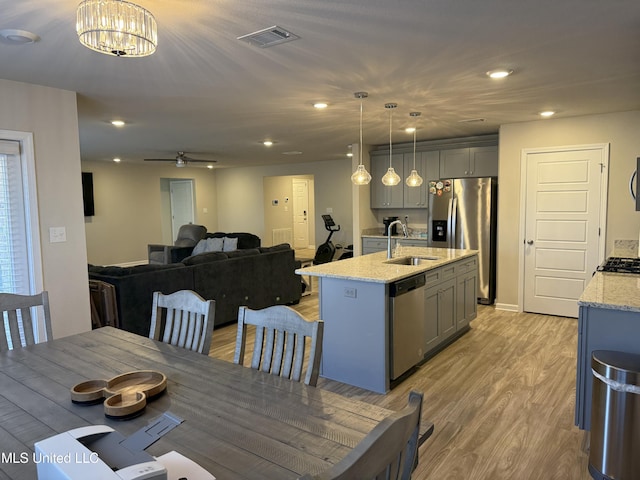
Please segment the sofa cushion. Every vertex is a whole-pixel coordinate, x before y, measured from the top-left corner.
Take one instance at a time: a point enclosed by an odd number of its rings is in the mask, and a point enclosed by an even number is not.
[[[207,252],[196,255],[193,255],[184,259],[183,259],[182,263],[188,266],[214,262],[228,259],[227,253],[219,252]]]
[[[231,233],[219,232],[215,232],[213,233],[207,233],[206,236],[208,238],[222,238],[226,237],[233,238],[238,238],[237,248],[240,249],[256,248],[260,247],[261,241],[259,237],[253,234],[244,232],[235,232]]]
[[[291,248],[290,244],[286,243],[281,243],[283,244],[280,244],[268,247],[260,247],[259,249],[261,253],[265,253],[281,251],[290,250]]]
[[[226,237],[226,235],[223,239],[223,251],[226,252],[234,251],[238,249],[238,238],[236,237]],[[210,239],[213,240],[215,239]]]
[[[201,253],[203,253],[207,251],[207,247],[208,239],[201,239],[194,248],[191,254],[192,255],[197,255]]]
[[[89,265],[88,268],[89,273],[91,273],[108,276],[122,276],[131,275],[153,271],[158,271],[177,268],[184,267],[184,263],[176,263],[174,264],[148,264],[129,267],[111,266],[99,266]]]
[[[240,249],[233,251],[228,252],[224,253],[226,254],[228,258],[235,258],[247,256],[257,255],[261,254],[258,248],[253,248],[251,249]]]

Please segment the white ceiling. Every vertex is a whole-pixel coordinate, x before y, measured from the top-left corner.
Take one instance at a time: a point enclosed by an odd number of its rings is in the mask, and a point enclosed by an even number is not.
[[[408,112],[421,111],[418,141],[498,132],[500,124],[537,120],[540,110],[553,109],[561,117],[640,109],[640,0],[309,0],[135,0],[155,15],[159,33],[158,52],[146,58],[117,58],[94,52],[79,44],[75,31],[75,13],[79,0],[0,0],[0,29],[15,28],[30,31],[42,37],[38,43],[16,46],[0,41],[0,78],[78,91],[81,155],[84,160],[108,160],[117,155],[125,161],[174,156],[179,149],[196,157],[215,158],[221,167],[344,159],[348,144],[358,141],[359,102],[353,92],[367,91],[370,97],[364,101],[364,142],[371,145],[388,143],[388,114],[383,104],[395,101],[393,142],[412,140],[402,129],[412,123]],[[301,39],[264,50],[235,39],[242,35],[278,24]],[[501,81],[489,80],[484,72],[498,67],[512,68],[515,74]],[[311,107],[314,101],[327,101],[330,107],[322,112]],[[116,117],[129,125],[119,130],[109,124]],[[276,143],[268,149],[260,142],[269,138]],[[481,123],[459,123],[473,118],[485,118]],[[302,151],[302,155],[282,155],[291,151]]]

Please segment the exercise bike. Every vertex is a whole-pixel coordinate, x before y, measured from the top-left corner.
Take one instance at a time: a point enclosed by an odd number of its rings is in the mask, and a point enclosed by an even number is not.
[[[325,226],[325,229],[330,232],[325,242],[318,247],[313,261],[314,265],[327,263],[332,261],[336,251],[336,246],[332,243],[331,238],[334,233],[340,230],[340,225],[336,225],[331,215],[322,215]]]

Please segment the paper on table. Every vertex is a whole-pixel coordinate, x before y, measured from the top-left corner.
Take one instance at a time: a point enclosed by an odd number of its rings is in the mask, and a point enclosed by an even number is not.
[[[190,480],[214,480],[216,478],[195,462],[175,451],[171,451],[161,456],[155,458],[156,460],[162,464],[167,470],[167,480],[178,480],[182,478],[186,478]]]

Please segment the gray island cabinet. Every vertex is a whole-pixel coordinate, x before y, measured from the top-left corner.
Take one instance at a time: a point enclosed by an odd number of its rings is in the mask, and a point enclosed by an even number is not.
[[[597,350],[611,350],[629,353],[640,354],[640,279],[639,275],[597,272],[590,281],[578,302],[579,307],[576,385],[575,423],[580,429],[590,430],[592,392],[593,378],[591,363],[592,351]]]
[[[319,297],[320,317],[325,322],[323,344],[321,376],[380,393],[387,393],[394,383],[403,379],[404,375],[393,378],[394,358],[401,354],[411,367],[429,358],[469,330],[469,322],[476,316],[477,288],[477,251],[412,247],[404,247],[401,258],[423,257],[418,265],[387,263],[386,251],[296,270],[297,274],[315,276],[319,281]],[[393,302],[394,286],[398,282],[416,276],[424,276],[424,283],[414,297],[412,314],[400,328],[394,328]],[[394,332],[411,343],[396,340],[394,349]]]

